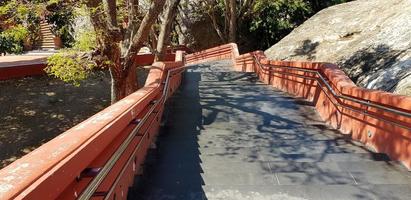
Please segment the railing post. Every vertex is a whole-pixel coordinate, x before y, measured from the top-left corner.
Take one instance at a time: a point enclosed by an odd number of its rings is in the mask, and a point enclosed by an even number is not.
[[[271,79],[272,73],[271,69],[267,70],[269,71],[268,76],[268,84],[272,85],[271,84]]]

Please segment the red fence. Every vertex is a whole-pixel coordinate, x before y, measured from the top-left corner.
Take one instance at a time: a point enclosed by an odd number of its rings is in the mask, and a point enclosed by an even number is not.
[[[4,80],[21,77],[35,75],[40,75],[45,73],[43,69],[45,68],[46,64],[46,56],[3,56],[5,57],[0,57],[0,80]]]
[[[33,60],[25,59],[24,61],[2,62],[0,60],[0,80],[5,80],[24,77],[29,76],[42,75],[46,74],[44,70],[47,65],[46,62],[47,57],[44,56],[40,59],[36,58],[31,59]],[[134,57],[134,61],[137,66],[147,66],[151,65],[154,61],[155,57],[153,54],[147,53],[149,54],[139,54]],[[175,57],[175,52],[181,49],[189,49],[184,46],[177,46],[175,47],[168,47],[164,60],[168,62],[174,61]],[[27,56],[19,56],[20,59]]]
[[[144,87],[72,128],[6,167],[0,171],[0,199],[73,199],[81,197],[86,197],[115,199],[126,199],[127,191],[133,180],[134,175],[138,173],[148,148],[157,134],[165,100],[176,90],[181,81],[181,74],[184,65],[182,52],[177,52],[176,61],[172,62],[158,62],[153,64]]]
[[[175,61],[154,63],[144,87],[74,127],[8,166],[0,171],[0,199],[63,199],[90,198],[125,199],[128,188],[141,167],[148,149],[158,131],[160,120],[166,99],[175,91],[181,82],[181,73],[184,69],[184,59],[181,52],[177,52]],[[392,159],[402,161],[407,167],[411,168],[411,97],[403,96],[380,91],[359,88],[335,65],[327,63],[293,62],[268,61],[261,50],[239,56],[236,44],[228,44],[186,56],[187,64],[222,59],[233,59],[235,70],[257,72],[262,81],[284,91],[307,99],[316,107],[322,118],[336,128],[380,152],[387,153]]]
[[[274,61],[267,59],[262,51],[257,51],[240,55],[239,56],[236,44],[229,44],[209,49],[187,56],[187,63],[195,63],[214,60],[227,59],[234,59],[234,70],[248,72],[256,72],[262,81],[290,94],[307,99],[315,106],[322,119],[345,134],[351,135],[352,139],[360,141],[374,151],[388,154],[391,159],[401,161],[406,167],[411,168],[411,97],[357,87],[338,66],[328,63]]]
[[[234,60],[237,56],[239,56],[237,45],[233,43],[228,43],[230,44],[223,45],[205,50],[190,54],[186,56],[186,62],[189,64],[193,64],[201,62],[213,61],[218,60],[230,59]]]

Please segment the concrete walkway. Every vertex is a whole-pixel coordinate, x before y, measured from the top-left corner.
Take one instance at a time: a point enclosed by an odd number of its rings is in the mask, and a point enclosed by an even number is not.
[[[150,156],[156,158],[147,164],[145,174],[129,193],[129,199],[149,199],[153,200],[184,199],[222,199],[226,200],[249,199],[263,200],[276,199],[411,199],[411,174],[406,169],[383,154],[372,153],[364,147],[347,139],[337,131],[324,124],[309,102],[296,99],[258,81],[254,75],[249,73],[232,72],[228,62],[213,62],[194,66],[187,70],[182,86],[172,99],[168,108],[167,122],[158,139],[158,149]]]
[[[0,68],[11,67],[15,67],[28,65],[41,64],[45,64],[47,59],[48,55],[15,55],[11,56],[0,56]]]

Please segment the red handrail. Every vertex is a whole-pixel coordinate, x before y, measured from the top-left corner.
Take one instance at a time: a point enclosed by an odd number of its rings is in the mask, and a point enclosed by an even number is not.
[[[124,148],[124,150],[102,180],[92,195],[114,195],[113,191],[121,190],[121,194],[126,194],[127,190],[145,157],[148,148],[156,134],[160,123],[159,119],[163,110],[165,100],[174,92],[181,82],[181,71],[169,75],[168,71],[184,66],[184,60],[182,52],[176,52],[176,61],[170,62],[158,62],[153,64],[144,87],[86,120],[9,165],[0,171],[0,199],[71,199],[78,198],[99,173],[100,174],[112,156],[137,126],[144,135],[136,134]],[[153,103],[160,99],[164,90],[168,91],[167,96],[157,103]],[[148,119],[138,126],[137,121],[144,118]],[[168,84],[162,84],[167,80]]]
[[[188,63],[197,63],[214,60],[231,59],[234,61],[234,68],[239,71],[253,72],[257,73],[260,79],[266,83],[291,94],[304,98],[312,102],[323,119],[334,127],[340,130],[344,134],[350,134],[353,139],[360,141],[376,151],[385,153],[389,155],[391,159],[400,161],[407,167],[411,169],[411,97],[381,91],[362,88],[355,85],[338,66],[330,63],[286,61],[278,61],[268,60],[262,51],[258,51],[247,53],[239,56],[236,44],[227,44],[188,55]],[[263,67],[259,67],[259,61]]]

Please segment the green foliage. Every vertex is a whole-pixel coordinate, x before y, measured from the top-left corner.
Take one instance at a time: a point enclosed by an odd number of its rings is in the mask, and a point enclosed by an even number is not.
[[[258,35],[260,43],[257,48],[264,49],[269,47],[279,40],[287,34],[294,28],[300,24],[309,17],[312,12],[310,5],[304,0],[295,0],[291,1],[285,0],[260,0],[256,2],[252,8],[252,16],[245,25],[247,26],[251,35]]]
[[[40,20],[42,16],[45,16],[47,21],[52,25],[52,31],[55,35],[60,36],[65,46],[70,46],[73,42],[73,38],[71,34],[73,32],[71,24],[73,20],[73,6],[75,5],[75,1],[58,0],[33,0],[29,1],[23,0],[6,0],[4,1],[0,1],[0,24],[6,27],[18,25],[24,26],[29,32],[29,43],[32,44],[40,37]]]
[[[241,51],[251,51],[257,49],[265,49],[273,45],[284,37],[310,17],[320,10],[336,4],[347,2],[352,0],[237,0],[237,5],[236,9],[237,15],[237,41]],[[226,10],[226,0],[202,0],[202,4],[193,3],[189,1],[182,2],[180,6],[189,10],[191,6],[195,9],[191,9],[194,13],[189,14],[195,18],[200,18],[202,17],[211,18],[210,11],[216,16],[216,23],[225,38],[228,38],[229,30],[229,18],[230,12]]]
[[[1,16],[5,18],[3,22],[3,23],[18,24],[28,23],[32,22],[27,18],[34,16],[39,16],[43,13],[44,13],[46,9],[44,4],[39,1],[29,1],[29,2],[18,0],[9,0],[7,1],[2,2],[4,3],[0,3],[0,16]]]
[[[96,33],[93,31],[84,31],[80,33],[76,39],[73,48],[80,51],[89,51],[96,48],[97,45],[96,40]]]
[[[83,80],[87,79],[97,65],[92,59],[86,57],[85,55],[96,47],[96,33],[87,27],[86,27],[79,32],[76,36],[76,38],[72,35],[73,31],[72,24],[75,18],[81,16],[88,15],[88,12],[85,7],[61,6],[66,4],[60,0],[53,0],[57,2],[49,3],[48,10],[53,11],[47,17],[47,21],[52,24],[52,32],[61,37],[65,46],[71,49],[60,50],[60,52],[48,58],[47,62],[47,66],[45,70],[48,74],[56,77],[64,81],[72,84],[76,86],[79,86]]]
[[[13,53],[18,54],[23,52],[23,44],[24,40],[28,37],[29,33],[29,31],[24,27],[20,25],[19,25],[12,28],[8,29],[0,34],[0,42],[1,40],[0,47],[0,52]]]
[[[50,1],[47,7],[48,10],[51,11],[46,17],[46,20],[52,25],[51,30],[52,31],[54,35],[61,37],[64,46],[67,47],[71,47],[74,41],[72,34],[74,31],[72,25],[74,18],[74,10],[73,6],[67,6],[64,2],[57,0],[52,0],[54,1]]]
[[[14,27],[6,30],[3,33],[2,31],[2,35],[15,41],[22,41],[27,37],[29,33],[27,29],[21,25],[18,25]]]
[[[45,70],[49,75],[52,75],[64,81],[72,84],[78,87],[83,79],[84,81],[90,74],[92,70],[95,66],[92,62],[88,61],[80,56],[76,51],[68,50],[66,51],[62,51],[49,57],[47,61],[47,66]]]
[[[35,0],[27,2],[19,0],[8,0],[0,3],[0,17],[3,21],[0,21],[0,25],[7,27],[8,30],[2,33],[2,41],[6,43],[1,45],[2,52],[13,53],[23,53],[23,41],[28,45],[32,45],[35,40],[39,37],[39,29],[40,31],[39,22],[39,17],[41,13],[45,10],[45,7],[40,4]]]
[[[0,54],[7,53],[12,53],[10,52],[13,46],[12,42],[6,38],[1,34],[0,35]]]

